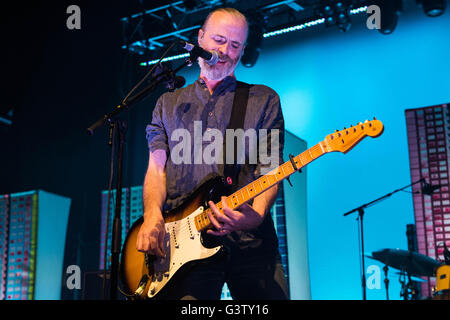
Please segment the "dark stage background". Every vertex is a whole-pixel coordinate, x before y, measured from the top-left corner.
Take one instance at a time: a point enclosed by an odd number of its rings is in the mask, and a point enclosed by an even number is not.
[[[257,64],[250,69],[239,64],[237,72],[241,81],[266,84],[279,93],[285,119],[286,129],[312,146],[336,129],[376,117],[385,123],[385,133],[376,140],[367,139],[349,154],[333,153],[308,166],[307,185],[308,251],[312,299],[361,299],[359,251],[356,217],[344,218],[343,213],[411,182],[405,110],[443,104],[449,101],[449,10],[437,18],[428,18],[413,0],[408,0],[394,32],[388,36],[367,28],[365,14],[353,15],[351,29],[345,32],[322,25],[265,39]],[[117,105],[149,68],[138,66],[141,60],[121,48],[123,43],[121,18],[140,11],[139,0],[110,2],[102,1],[43,1],[2,5],[1,34],[2,40],[0,118],[13,109],[12,125],[0,125],[0,195],[40,189],[72,199],[67,233],[63,277],[69,265],[78,265],[83,273],[98,270],[100,237],[101,191],[107,189],[110,167],[110,152],[107,127],[97,130],[94,136],[88,136],[86,128]],[[407,249],[406,226],[414,223],[412,193],[402,193],[372,208],[365,218],[366,252],[371,252],[385,248]],[[145,138],[145,126],[150,121],[155,101],[165,89],[161,88],[124,115],[129,123],[125,153],[124,187],[142,185],[148,158],[148,151]],[[385,299],[381,263],[367,259],[367,267],[378,270],[378,274],[366,270],[369,276],[378,276],[379,284],[368,291],[370,299]],[[68,6],[73,4],[81,7],[81,30],[69,30],[66,25]],[[62,299],[82,299],[82,290],[69,290],[61,278]],[[391,297],[399,300],[400,285],[393,269],[390,275]],[[189,84],[199,75],[192,67],[183,74]],[[152,1],[152,8],[162,5],[165,1]],[[250,5],[252,1],[238,1]]]
[[[8,46],[7,55],[2,61],[2,92],[1,111],[3,115],[13,108],[13,124],[0,132],[1,147],[0,168],[0,194],[12,193],[40,189],[71,198],[72,202],[67,233],[64,266],[78,265],[83,272],[98,269],[100,214],[100,191],[107,189],[110,169],[110,148],[107,144],[109,131],[105,128],[97,130],[94,136],[87,135],[86,128],[106,113],[112,110],[143,75],[131,56],[121,49],[122,37],[120,18],[138,10],[130,1],[115,2],[81,1],[76,2],[82,9],[81,30],[70,30],[66,27],[67,7],[73,3],[66,1],[44,1],[8,6],[8,13],[2,23],[3,45]],[[151,118],[154,99],[162,93],[162,89],[124,115],[131,125],[128,131],[125,155],[124,186],[142,185],[148,158],[145,137],[145,125]],[[61,299],[80,298],[81,290],[68,290],[63,288]],[[133,154],[133,165],[128,165]]]

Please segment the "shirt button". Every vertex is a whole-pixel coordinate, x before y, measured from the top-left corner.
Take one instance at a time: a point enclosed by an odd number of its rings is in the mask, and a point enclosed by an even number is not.
[[[212,129],[210,128],[205,129],[208,131],[209,131]]]
[[[212,112],[209,112],[209,113],[210,118],[213,114]]]

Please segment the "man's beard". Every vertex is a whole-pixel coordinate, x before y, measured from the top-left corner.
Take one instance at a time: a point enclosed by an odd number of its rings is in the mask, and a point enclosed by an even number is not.
[[[221,56],[219,61],[224,61],[227,63],[223,64],[216,64],[212,66],[206,63],[204,59],[198,57],[198,62],[201,69],[203,75],[210,80],[222,80],[233,73],[236,67],[240,60],[240,56],[234,61],[227,56]]]

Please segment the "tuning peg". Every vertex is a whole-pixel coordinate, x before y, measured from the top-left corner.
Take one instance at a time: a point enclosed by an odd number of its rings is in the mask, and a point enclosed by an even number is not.
[[[340,131],[336,129],[335,132],[336,132]]]
[[[370,121],[366,120],[365,121],[364,123],[368,123]]]
[[[374,116],[373,120],[377,120],[375,116]]]

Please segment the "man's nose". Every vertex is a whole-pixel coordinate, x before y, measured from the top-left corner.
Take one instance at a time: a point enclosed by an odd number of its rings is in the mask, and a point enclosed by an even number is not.
[[[223,44],[218,48],[219,53],[222,55],[230,56],[229,55],[230,51],[230,46],[229,42],[227,42]]]

